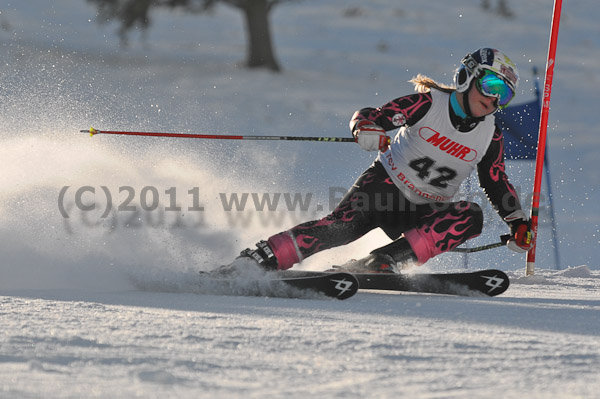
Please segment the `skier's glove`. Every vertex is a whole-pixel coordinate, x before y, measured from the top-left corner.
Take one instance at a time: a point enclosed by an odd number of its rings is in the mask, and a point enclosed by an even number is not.
[[[368,151],[375,151],[377,150],[386,151],[389,144],[389,139],[386,135],[386,131],[384,129],[370,121],[366,120],[360,120],[355,126],[353,133],[356,141],[363,150]]]
[[[531,222],[522,210],[517,210],[504,218],[505,222],[508,224],[511,230],[511,237],[506,244],[508,248],[518,253],[528,252],[533,246],[535,242],[535,234],[531,227]]]

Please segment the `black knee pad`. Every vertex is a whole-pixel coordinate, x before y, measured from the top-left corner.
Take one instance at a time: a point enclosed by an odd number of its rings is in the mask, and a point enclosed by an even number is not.
[[[468,204],[468,211],[473,219],[472,223],[473,227],[477,234],[481,234],[483,227],[484,216],[483,211],[479,204],[474,202],[470,202],[462,201]]]

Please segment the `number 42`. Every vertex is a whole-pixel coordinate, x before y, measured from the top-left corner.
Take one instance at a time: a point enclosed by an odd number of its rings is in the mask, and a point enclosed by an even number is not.
[[[434,160],[428,157],[424,157],[413,160],[409,164],[410,167],[417,172],[417,176],[431,185],[435,187],[444,188],[448,186],[447,182],[453,179],[457,176],[457,172],[451,168],[443,167],[433,168],[439,174],[431,179],[429,179],[431,171],[435,164]]]

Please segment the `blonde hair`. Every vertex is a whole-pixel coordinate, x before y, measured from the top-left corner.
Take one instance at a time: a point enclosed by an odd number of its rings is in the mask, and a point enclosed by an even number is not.
[[[428,77],[419,73],[416,77],[412,78],[409,82],[413,83],[416,91],[420,93],[424,93],[429,92],[431,88],[444,92],[451,93],[457,89],[453,86],[448,85],[439,83]]]

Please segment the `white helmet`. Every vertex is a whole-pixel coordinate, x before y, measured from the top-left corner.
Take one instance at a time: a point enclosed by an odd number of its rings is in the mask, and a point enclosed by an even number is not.
[[[485,94],[500,98],[500,107],[502,108],[507,105],[514,95],[518,86],[519,78],[518,70],[515,63],[507,56],[498,50],[490,48],[482,48],[472,53],[467,54],[461,61],[461,65],[456,71],[454,78],[454,82],[459,93],[467,92],[474,78],[480,78],[488,71],[500,78],[507,86],[510,91],[502,94],[502,95],[494,91]]]

